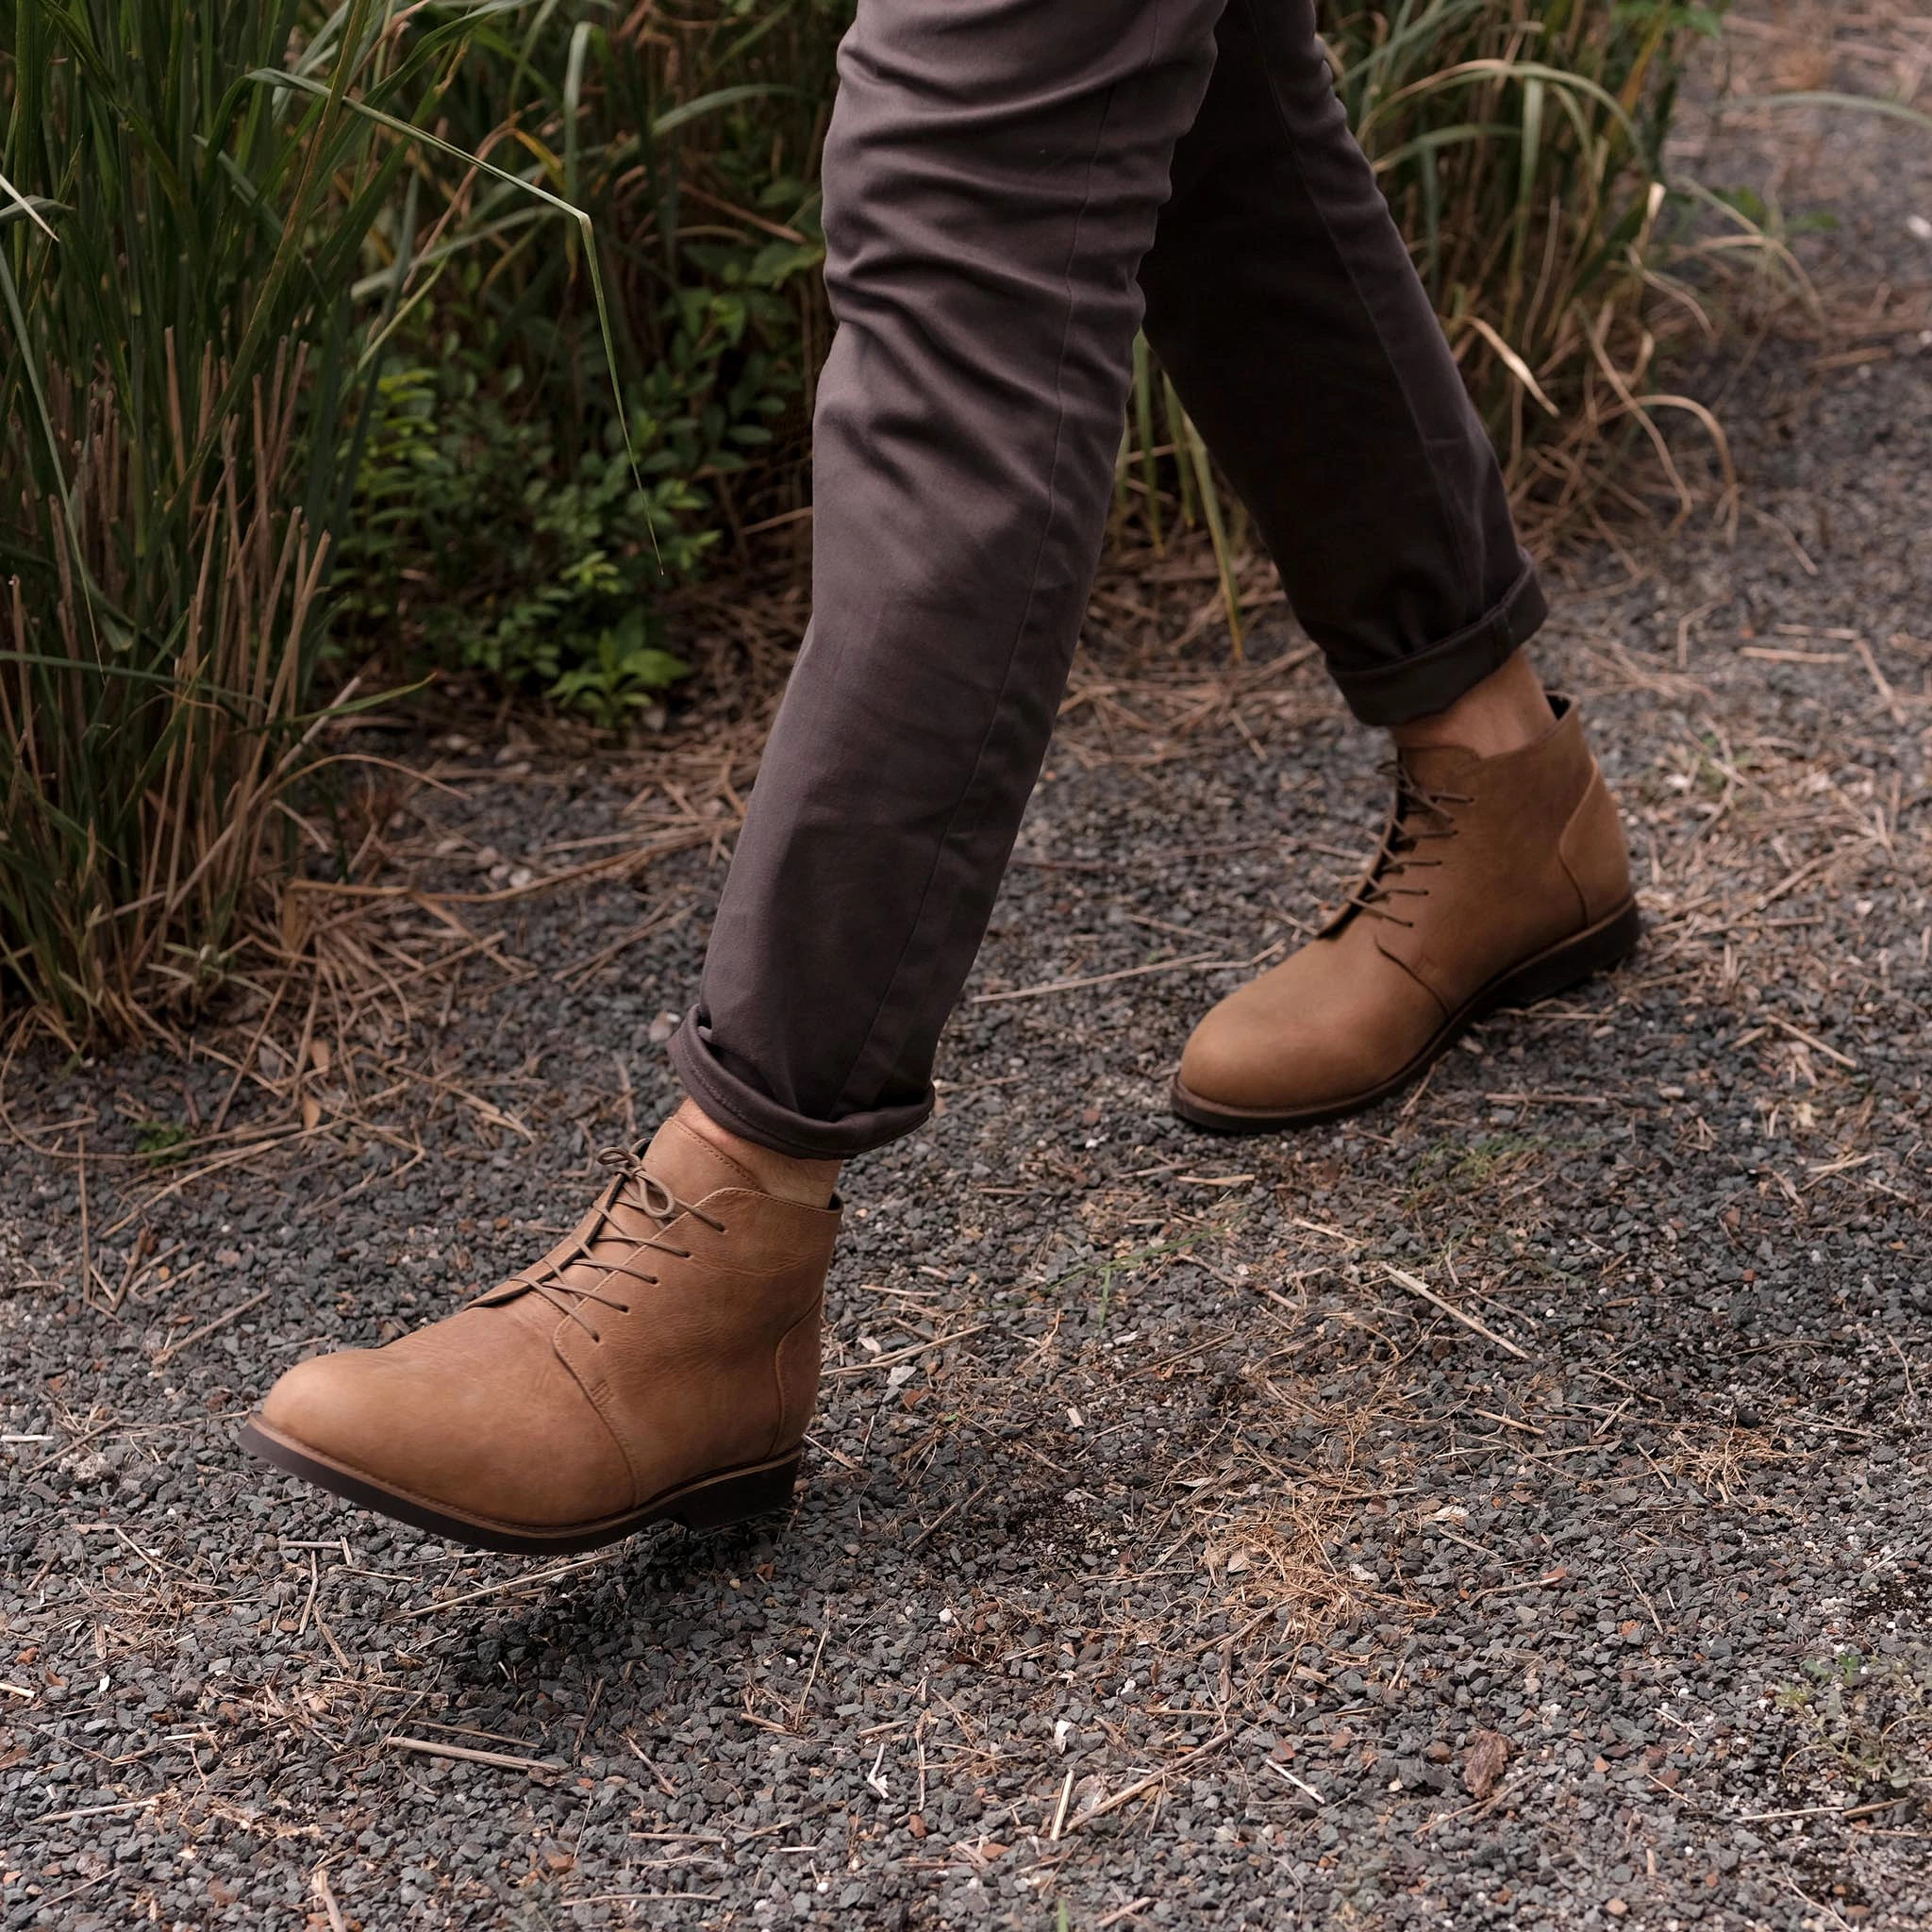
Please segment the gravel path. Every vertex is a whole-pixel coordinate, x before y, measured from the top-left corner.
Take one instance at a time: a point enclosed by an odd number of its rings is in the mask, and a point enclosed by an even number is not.
[[[1932,561],[1929,251],[1906,225],[1932,175],[1909,137],[1856,129],[1812,158],[1890,172],[1814,252],[1867,332],[1776,341],[1724,382],[1749,507],[1734,542],[1697,525],[1632,543],[1637,581],[1608,554],[1574,554],[1548,661],[1584,699],[1635,829],[1653,932],[1631,970],[1482,1031],[1412,1100],[1299,1139],[1217,1143],[1167,1119],[1160,1088],[1192,1018],[1350,872],[1381,810],[1375,757],[1289,636],[1264,634],[1237,676],[1210,639],[1185,659],[1098,639],[944,1064],[941,1117],[855,1173],[811,1475],[793,1521],[698,1538],[672,1531],[562,1566],[465,1557],[245,1467],[232,1430],[271,1374],[308,1351],[399,1333],[525,1258],[581,1205],[591,1154],[671,1101],[660,1017],[687,998],[721,864],[703,845],[565,891],[490,901],[364,902],[336,936],[294,1124],[283,1014],[178,1062],[13,1060],[1,1190],[0,1924],[8,1927],[895,1926],[1923,1926],[1932,1908],[1932,1657],[1924,1431],[1932,1417],[1926,1003],[1932,996]],[[652,767],[536,752],[498,760],[441,744],[448,791],[397,798],[395,873],[484,892],[623,848]],[[366,1011],[344,1006],[356,945],[393,982]],[[439,930],[458,963],[401,979]]]

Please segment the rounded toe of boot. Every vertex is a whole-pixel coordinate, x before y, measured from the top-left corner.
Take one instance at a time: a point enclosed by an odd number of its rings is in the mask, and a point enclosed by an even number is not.
[[[466,1481],[450,1456],[452,1432],[431,1390],[419,1388],[408,1363],[398,1364],[380,1349],[353,1349],[306,1359],[284,1373],[272,1387],[250,1428],[254,1445],[285,1468],[353,1497],[363,1488],[444,1508],[474,1508],[477,1484]],[[468,1458],[478,1465],[491,1459],[488,1446],[475,1444]]]
[[[1250,1116],[1263,1121],[1343,1104],[1360,1083],[1360,1070],[1340,1042],[1301,1022],[1254,1012],[1254,1003],[1242,1000],[1246,988],[1213,1008],[1198,1024],[1186,1047],[1175,1078],[1176,1104],[1184,1117],[1226,1116],[1228,1125]]]
[[[1238,1108],[1257,1104],[1257,1071],[1251,1027],[1244,1023],[1239,993],[1217,1004],[1197,1023],[1184,1049],[1175,1078],[1178,1091],[1196,1099],[1219,1107]]]
[[[425,1346],[438,1332],[431,1330],[381,1349],[346,1351],[305,1360],[277,1379],[244,1441],[277,1465],[349,1498],[444,1532],[467,1524],[492,1532],[546,1534],[622,1512],[632,1502],[630,1474],[617,1444],[553,1357],[522,1362],[513,1382],[466,1353]]]
[[[375,1350],[350,1350],[306,1359],[284,1373],[273,1386],[260,1406],[259,1421],[276,1435],[323,1458],[353,1464],[364,1454],[373,1440],[363,1394],[368,1379],[366,1365],[374,1359]]]
[[[1441,1017],[1434,1000],[1401,968],[1371,950],[1353,959],[1324,938],[1220,1002],[1198,1024],[1185,1049],[1173,1091],[1175,1111],[1195,1124],[1233,1131],[1311,1124],[1359,1108],[1405,1068]]]

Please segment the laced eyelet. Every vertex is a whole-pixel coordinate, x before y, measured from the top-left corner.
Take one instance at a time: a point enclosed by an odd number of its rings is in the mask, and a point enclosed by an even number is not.
[[[585,1332],[591,1344],[601,1344],[602,1337],[585,1318],[585,1305],[594,1305],[628,1317],[633,1305],[618,1303],[608,1291],[623,1278],[660,1287],[662,1277],[641,1274],[637,1265],[647,1249],[690,1260],[692,1251],[672,1247],[663,1236],[680,1216],[689,1214],[713,1227],[719,1225],[698,1209],[680,1200],[670,1186],[645,1170],[641,1150],[606,1149],[596,1158],[616,1176],[569,1252],[555,1251],[537,1271],[527,1271],[506,1286],[540,1294]],[[624,1231],[613,1224],[613,1210],[622,1206],[641,1210],[659,1224],[648,1236]],[[602,1271],[595,1288],[566,1278],[567,1271],[580,1264]],[[607,1241],[621,1242],[627,1251],[621,1259],[609,1259],[598,1247]]]
[[[1383,769],[1392,771],[1396,781],[1397,800],[1384,833],[1382,847],[1357,890],[1344,904],[1344,910],[1357,911],[1412,930],[1416,922],[1400,918],[1390,909],[1390,902],[1398,896],[1430,897],[1429,887],[1396,883],[1414,871],[1443,868],[1449,861],[1424,859],[1417,855],[1423,841],[1453,841],[1459,834],[1451,807],[1474,804],[1473,795],[1432,791],[1417,783],[1399,758]]]

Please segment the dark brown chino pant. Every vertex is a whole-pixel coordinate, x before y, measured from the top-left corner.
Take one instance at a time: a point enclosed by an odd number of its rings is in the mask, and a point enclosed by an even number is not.
[[[1277,560],[1292,608],[1359,719],[1385,725],[1441,709],[1503,662],[1542,620],[1543,600],[1515,535],[1497,464],[1403,243],[1333,90],[1310,0],[858,0],[824,158],[827,283],[839,326],[822,380],[815,424],[814,614],[767,750],[718,913],[697,1005],[674,1041],[677,1071],[704,1110],[752,1141],[797,1157],[850,1156],[912,1130],[929,1114],[935,1045],[971,967],[1049,740],[1108,516],[1137,329],[1141,325]]]

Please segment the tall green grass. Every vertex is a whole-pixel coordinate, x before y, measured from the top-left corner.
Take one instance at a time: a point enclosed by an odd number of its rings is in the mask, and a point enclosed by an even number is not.
[[[68,1038],[139,1030],[186,1005],[228,970],[286,847],[285,789],[312,756],[318,721],[310,708],[331,530],[344,509],[344,451],[365,377],[356,285],[370,235],[394,204],[406,148],[371,115],[432,112],[462,21],[400,42],[392,4],[350,0],[325,16],[294,0],[0,0],[0,1003],[30,1002]]]

